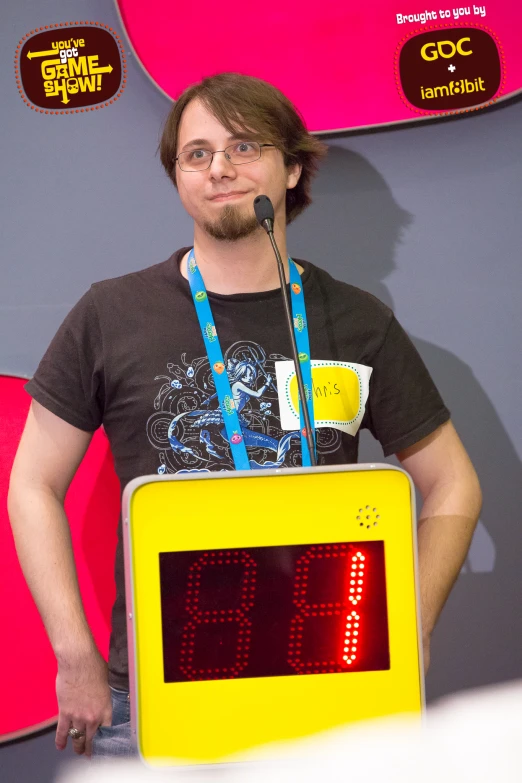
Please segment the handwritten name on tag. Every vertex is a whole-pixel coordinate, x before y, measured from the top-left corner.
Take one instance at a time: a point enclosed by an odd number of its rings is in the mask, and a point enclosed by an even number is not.
[[[332,427],[352,435],[356,434],[362,421],[369,392],[369,383],[373,368],[364,365],[346,362],[311,360],[313,390],[306,389],[306,394],[313,394],[315,422],[315,427]],[[299,430],[298,387],[293,361],[280,361],[275,364],[280,411],[281,425],[282,430]]]

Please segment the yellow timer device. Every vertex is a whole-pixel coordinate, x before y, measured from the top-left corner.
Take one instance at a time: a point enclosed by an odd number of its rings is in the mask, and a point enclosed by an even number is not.
[[[281,740],[296,739],[351,722],[402,712],[422,712],[423,682],[416,576],[416,543],[413,486],[405,471],[386,465],[357,465],[314,468],[212,473],[199,472],[135,479],[124,492],[124,532],[133,737],[143,760],[150,764],[167,765],[220,763],[239,753],[251,759],[266,757],[261,745]]]

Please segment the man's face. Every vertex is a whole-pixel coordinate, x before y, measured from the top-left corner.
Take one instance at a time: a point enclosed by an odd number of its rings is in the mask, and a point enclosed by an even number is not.
[[[276,217],[282,219],[284,226],[286,190],[297,185],[301,167],[286,168],[282,153],[274,147],[262,148],[261,159],[250,163],[235,166],[227,160],[222,152],[215,155],[209,169],[195,172],[183,172],[176,163],[176,180],[180,197],[183,205],[198,227],[217,239],[230,241],[242,238],[259,229],[253,207],[254,198],[259,195],[267,195],[272,201]],[[192,100],[185,109],[179,126],[177,154],[192,149],[203,148],[211,151],[222,150],[238,140],[250,140],[247,131],[240,139],[233,137],[198,100]]]

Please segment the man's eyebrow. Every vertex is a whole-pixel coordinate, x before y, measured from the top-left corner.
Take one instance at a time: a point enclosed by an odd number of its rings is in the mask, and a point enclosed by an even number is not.
[[[196,146],[208,147],[210,144],[209,140],[203,139],[193,139],[185,144],[182,148],[183,150],[189,147]]]
[[[206,139],[199,138],[191,140],[184,145],[181,149],[181,151],[185,150],[192,147],[201,147],[207,149],[211,148],[210,142]],[[232,142],[242,140],[247,140],[251,138],[253,134],[246,131],[242,133],[237,133],[229,136],[227,141]]]

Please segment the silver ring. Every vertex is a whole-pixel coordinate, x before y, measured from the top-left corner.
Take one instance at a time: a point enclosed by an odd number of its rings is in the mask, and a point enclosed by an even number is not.
[[[68,731],[68,736],[69,736],[74,740],[80,739],[84,737],[85,737],[85,732],[73,727],[71,727]]]

